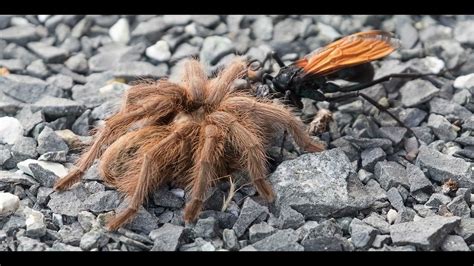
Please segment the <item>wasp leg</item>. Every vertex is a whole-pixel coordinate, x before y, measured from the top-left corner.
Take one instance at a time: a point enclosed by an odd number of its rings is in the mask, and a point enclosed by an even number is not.
[[[342,101],[360,96],[361,97],[366,100],[373,105],[378,109],[386,113],[396,121],[401,126],[407,129],[408,132],[415,137],[415,138],[418,142],[418,144],[420,144],[419,140],[415,133],[396,116],[385,107],[381,105],[376,101],[371,98],[365,94],[358,91],[355,92],[346,94],[340,96],[332,97],[326,97],[325,101],[332,102],[338,101]]]
[[[358,91],[372,86],[377,84],[391,80],[393,78],[399,78],[414,79],[433,75],[438,76],[439,74],[430,73],[426,74],[414,73],[401,73],[397,74],[393,74],[387,75],[377,79],[370,82],[344,87],[340,87],[339,91],[344,92]]]

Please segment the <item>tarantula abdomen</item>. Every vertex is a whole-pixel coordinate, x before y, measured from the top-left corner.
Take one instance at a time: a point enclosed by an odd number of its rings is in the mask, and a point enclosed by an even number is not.
[[[234,81],[245,76],[248,72],[246,61],[239,57],[234,60],[215,77],[209,80],[202,66],[197,60],[189,60],[185,63],[181,83],[174,83],[167,80],[162,80],[135,85],[127,91],[119,112],[107,119],[104,127],[99,129],[95,135],[93,143],[80,158],[75,169],[56,183],[55,190],[65,190],[79,180],[84,171],[91,166],[95,159],[100,159],[100,174],[105,182],[117,188],[129,201],[128,208],[108,222],[109,229],[114,230],[131,220],[153,190],[166,183],[184,187],[190,194],[184,213],[185,220],[190,222],[195,220],[201,211],[207,190],[221,177],[242,169],[247,171],[252,183],[260,195],[270,202],[274,197],[273,191],[266,178],[268,173],[266,147],[276,130],[285,129],[291,134],[298,145],[307,151],[314,152],[323,150],[324,145],[314,142],[304,130],[304,126],[285,106],[252,96],[235,88]]]

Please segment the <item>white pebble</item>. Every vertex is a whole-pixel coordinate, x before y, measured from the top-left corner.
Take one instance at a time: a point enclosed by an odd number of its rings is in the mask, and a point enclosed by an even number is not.
[[[209,242],[207,242],[207,243],[201,246],[201,251],[215,251],[215,247]]]
[[[397,211],[393,210],[395,209],[390,209],[387,214],[387,222],[388,220],[389,224],[393,224],[396,219],[398,215]]]
[[[417,215],[415,215],[413,219],[414,222],[418,221],[422,219],[423,218]]]
[[[173,189],[171,189],[170,192],[176,196],[180,198],[184,198],[184,194],[185,194],[183,189],[175,188]]]
[[[39,21],[41,22],[45,22],[50,16],[51,15],[39,15],[37,16]]]
[[[115,42],[126,44],[129,42],[130,38],[130,28],[127,19],[123,18],[121,18],[110,28],[109,33],[111,39]]]
[[[124,83],[118,82],[113,82],[99,89],[100,94],[104,95],[108,95],[115,94],[120,95],[131,86]]]
[[[36,238],[43,236],[46,232],[46,226],[44,222],[44,215],[40,212],[32,209],[28,207],[26,207],[23,211],[26,217],[25,223],[26,227],[26,234],[31,237]]]
[[[28,159],[18,163],[17,166],[20,170],[27,174],[31,176],[33,176],[33,175],[29,167],[30,164],[35,163],[39,165],[43,168],[52,172],[57,176],[59,177],[63,177],[67,175],[68,171],[63,165],[58,163],[45,161],[40,161],[32,159]]]
[[[10,193],[8,193],[0,192],[0,216],[4,217],[9,215],[13,213],[19,208],[19,204],[20,202],[19,197]]]
[[[170,47],[169,46],[167,42],[163,40],[160,40],[155,44],[151,46],[146,49],[146,56],[150,58],[161,62],[164,61],[168,61],[171,57]]]
[[[425,63],[428,68],[430,73],[438,74],[443,68],[444,70],[445,65],[444,61],[436,57],[430,56],[427,57],[423,59]]]
[[[471,73],[471,74],[460,76],[459,77],[455,79],[453,86],[458,89],[469,89],[473,87],[474,87],[474,73]]]
[[[0,144],[8,144],[13,145],[17,140],[23,136],[23,132],[24,130],[21,124],[16,118],[10,117],[1,117],[0,120]]]

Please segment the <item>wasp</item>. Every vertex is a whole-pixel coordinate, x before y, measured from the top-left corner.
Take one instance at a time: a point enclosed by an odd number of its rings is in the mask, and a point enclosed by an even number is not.
[[[303,108],[301,98],[307,98],[317,101],[338,102],[357,97],[362,97],[381,111],[385,112],[416,137],[414,132],[383,106],[360,91],[377,84],[396,78],[406,78],[413,79],[431,75],[441,75],[441,72],[437,74],[430,73],[426,74],[416,73],[399,73],[387,75],[374,80],[375,72],[371,62],[387,56],[400,47],[400,41],[391,33],[379,30],[371,30],[348,35],[314,51],[289,65],[285,65],[279,56],[274,52],[270,53],[262,63],[257,60],[250,60],[251,70],[261,69],[269,57],[273,57],[280,67],[279,71],[275,76],[265,73],[259,75],[253,74],[263,82],[257,89],[257,96],[266,96],[270,94],[282,94],[287,101],[299,108]],[[337,78],[357,83],[355,85],[345,86],[340,86],[333,82]],[[327,96],[339,92],[343,94],[336,96]]]

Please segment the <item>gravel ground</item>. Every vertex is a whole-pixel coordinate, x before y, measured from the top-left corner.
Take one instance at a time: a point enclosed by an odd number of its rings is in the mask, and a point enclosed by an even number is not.
[[[427,250],[466,251],[474,249],[473,167],[474,153],[474,53],[474,16],[243,16],[239,15],[115,16],[42,15],[38,16],[0,16],[0,251],[108,251],[169,250],[190,251],[304,251],[336,250],[403,251]],[[229,60],[235,52],[263,59],[268,51],[276,50],[288,63],[342,35],[369,29],[381,29],[397,33],[403,47],[381,61],[373,62],[377,77],[410,69],[426,72],[435,72],[465,63],[453,72],[455,79],[436,78],[407,81],[395,80],[366,89],[366,93],[381,103],[389,106],[419,137],[421,145],[391,118],[378,112],[368,103],[359,99],[335,107],[329,131],[317,136],[328,143],[328,151],[300,155],[288,139],[283,162],[275,162],[269,178],[277,195],[274,205],[265,203],[251,186],[242,187],[222,212],[222,203],[229,191],[229,184],[224,182],[211,191],[205,210],[195,224],[184,224],[182,215],[185,198],[183,190],[166,186],[156,192],[134,221],[117,232],[107,232],[103,225],[107,217],[124,207],[120,195],[112,188],[105,186],[99,178],[96,165],[87,172],[82,182],[66,192],[53,192],[52,187],[57,179],[64,176],[77,158],[81,145],[90,142],[89,129],[102,124],[104,119],[116,110],[117,104],[128,83],[138,76],[159,77],[176,73],[180,61],[190,55],[197,55],[213,69]],[[317,111],[311,101],[306,101],[301,115],[309,117]],[[237,174],[237,188],[245,182],[245,174]],[[317,107],[325,107],[328,103],[317,103]],[[279,153],[275,146],[269,154]]]

